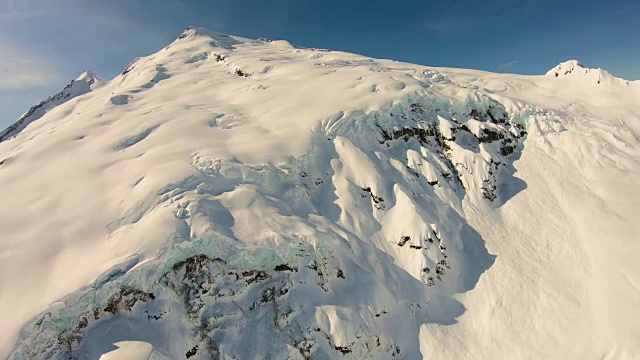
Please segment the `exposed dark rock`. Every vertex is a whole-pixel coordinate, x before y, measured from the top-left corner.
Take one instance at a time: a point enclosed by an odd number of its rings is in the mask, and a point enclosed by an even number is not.
[[[128,65],[127,66],[123,71],[123,72],[120,74],[124,76],[125,75],[132,71],[134,69],[138,59],[136,59]]]
[[[309,339],[303,339],[296,342],[295,345],[299,352],[305,360],[311,360],[312,351],[316,344],[315,340]]]
[[[234,272],[229,273],[225,270],[227,266],[226,262],[218,258],[212,259],[205,255],[199,254],[188,258],[175,264],[170,271],[162,277],[163,281],[179,295],[182,296],[184,304],[186,305],[188,313],[192,316],[196,316],[198,312],[204,305],[202,297],[205,293],[213,296],[217,295],[216,289],[211,287],[216,281],[216,279],[233,281],[239,279],[239,275]]]
[[[77,326],[79,329],[83,329],[87,327],[88,325],[88,320],[86,316],[82,316]]]
[[[198,348],[199,350],[198,344],[191,349],[188,351],[187,351],[185,355],[187,359],[188,359],[194,356],[198,353]]]
[[[387,311],[385,310],[383,310],[379,313],[374,314],[374,317],[378,318],[379,317],[382,315],[387,314]]]
[[[163,317],[167,312],[168,311],[163,311],[158,314],[159,315],[154,315],[150,314],[148,310],[145,310],[145,312],[147,315],[147,319],[150,320],[157,320],[155,321],[162,319]]]
[[[264,271],[262,270],[248,270],[250,271],[246,271],[242,272],[242,276],[244,277],[247,284],[251,284],[255,282],[259,282],[267,279],[271,277]]]
[[[250,75],[249,73],[244,71],[239,68],[236,68],[235,73],[237,75],[241,77],[249,77]]]
[[[334,349],[341,352],[343,354],[348,354],[352,352],[351,348],[348,346],[334,346]]]
[[[484,128],[481,135],[477,140],[481,143],[489,143],[500,140],[504,139],[504,134],[496,130],[495,130]]]
[[[500,149],[500,153],[502,156],[506,156],[510,155],[514,153],[516,149],[516,146],[511,139],[504,139],[504,140],[501,144]]]
[[[384,204],[384,199],[375,195],[372,191],[370,187],[366,187],[368,188],[362,188],[362,190],[370,195],[374,203],[376,208],[380,210],[384,209],[386,207]]]
[[[411,103],[409,107],[412,112],[419,114],[423,114],[425,111],[425,107],[423,104],[419,103]]]
[[[183,33],[180,34],[178,38],[181,39],[183,39],[187,37],[188,35],[188,31],[193,29],[193,27],[192,26],[188,26],[183,32]]]
[[[295,272],[299,271],[296,269],[298,268],[290,267],[289,265],[285,264],[283,264],[275,266],[274,270],[277,271],[284,272],[282,271]]]
[[[134,305],[139,301],[147,302],[155,299],[154,293],[148,293],[132,287],[124,286],[116,294],[112,295],[104,309],[104,311],[115,315],[122,311],[131,311]]]
[[[489,122],[497,124],[505,124],[508,120],[508,115],[504,109],[495,104],[490,104],[487,109],[483,111],[473,108],[469,112],[468,116],[477,120],[482,121]]]
[[[412,239],[408,236],[403,236],[398,243],[398,246],[402,247],[403,246]]]
[[[412,138],[416,138],[422,143],[427,143],[429,137],[435,137],[438,142],[440,139],[440,134],[436,127],[430,126],[426,129],[414,127],[405,127],[401,129],[394,130],[389,136],[391,140],[399,139],[401,138],[407,141]]]
[[[256,301],[250,306],[249,310],[253,310],[259,306],[263,304],[272,302],[276,300],[276,299],[285,295],[289,292],[291,283],[286,283],[281,286],[277,288],[273,287],[268,288],[262,291],[260,299]]]

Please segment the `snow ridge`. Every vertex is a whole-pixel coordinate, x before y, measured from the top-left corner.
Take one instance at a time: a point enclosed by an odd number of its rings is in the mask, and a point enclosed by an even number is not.
[[[17,121],[0,133],[0,142],[4,141],[18,134],[31,123],[41,118],[49,111],[57,106],[62,104],[74,98],[87,93],[102,85],[103,81],[98,78],[92,71],[86,71],[70,83],[61,91],[49,97],[38,104],[33,106]]]

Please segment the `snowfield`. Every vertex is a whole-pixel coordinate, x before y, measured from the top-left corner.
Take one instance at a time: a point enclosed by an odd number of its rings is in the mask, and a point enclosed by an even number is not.
[[[245,39],[190,27],[176,41],[155,54],[134,60],[119,76],[107,82],[87,71],[62,91],[34,107],[0,136],[0,358],[22,359],[640,359],[640,140],[640,82],[619,79],[602,70],[585,68],[576,61],[564,62],[542,76],[499,74],[470,70],[427,67],[321,49],[300,48],[283,41]]]

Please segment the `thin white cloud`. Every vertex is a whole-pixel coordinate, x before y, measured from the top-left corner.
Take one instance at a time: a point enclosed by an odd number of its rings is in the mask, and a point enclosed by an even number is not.
[[[0,22],[4,25],[12,25],[19,24],[20,22],[36,20],[41,17],[50,15],[53,13],[67,10],[68,5],[72,0],[0,0]]]
[[[500,69],[506,69],[511,67],[519,63],[519,60],[512,60],[514,61],[505,62],[507,63],[499,64],[498,67]]]
[[[63,85],[86,69],[114,71],[106,59],[113,60],[122,56],[122,68],[135,57],[150,51],[145,45],[150,43],[160,44],[150,50],[155,50],[166,43],[159,33],[143,21],[127,13],[128,6],[122,6],[125,1],[102,2],[79,0],[0,0],[0,92],[27,89],[48,88]],[[51,35],[56,33],[61,33],[59,37]],[[77,44],[82,44],[82,52]],[[138,49],[144,49],[142,54]]]
[[[24,89],[50,85],[56,81],[54,65],[51,61],[18,45],[7,42],[0,39],[0,90],[9,90]]]
[[[534,11],[540,6],[535,0],[496,0],[489,2],[485,2],[474,0],[449,0],[451,1],[442,2],[440,6],[424,18],[423,25],[427,30],[440,35],[450,35],[456,33],[466,33],[477,30],[487,25],[500,24],[504,26],[516,24],[518,20],[527,16]]]

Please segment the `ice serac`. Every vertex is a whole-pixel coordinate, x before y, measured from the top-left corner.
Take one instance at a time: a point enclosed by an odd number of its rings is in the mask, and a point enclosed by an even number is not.
[[[0,274],[21,274],[0,277],[0,356],[12,359],[106,359],[128,357],[156,359],[503,359],[616,357],[631,358],[640,354],[638,321],[624,314],[638,313],[635,297],[640,271],[633,255],[640,250],[634,216],[639,192],[638,88],[581,87],[578,94],[552,76],[517,76],[456,69],[439,69],[327,50],[296,47],[284,41],[245,39],[190,27],[174,42],[155,54],[134,60],[116,79],[93,86],[91,73],[76,81],[92,89],[46,113],[18,136],[0,143]],[[577,63],[561,66],[581,72]]]
[[[49,111],[57,106],[62,104],[76,97],[87,93],[103,84],[103,81],[98,78],[94,73],[88,70],[81,74],[77,79],[73,80],[61,91],[49,97],[38,104],[32,107],[14,123],[0,133],[0,142],[12,137],[19,133],[30,124],[44,116]]]

